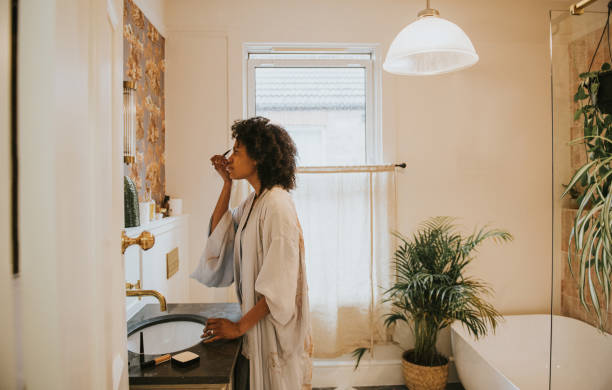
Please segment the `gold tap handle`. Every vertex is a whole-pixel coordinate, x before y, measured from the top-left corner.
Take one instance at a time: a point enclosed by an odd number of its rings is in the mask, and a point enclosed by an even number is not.
[[[137,283],[133,284],[126,282],[126,290],[139,289],[141,289],[141,281],[139,280],[138,279]]]
[[[122,254],[124,254],[127,248],[132,245],[137,244],[144,250],[147,250],[153,247],[155,243],[155,237],[151,233],[147,231],[143,231],[138,237],[134,238],[128,237],[124,231],[122,231]]]

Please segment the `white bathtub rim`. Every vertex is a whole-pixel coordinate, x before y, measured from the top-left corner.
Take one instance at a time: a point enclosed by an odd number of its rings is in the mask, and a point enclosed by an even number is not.
[[[474,336],[467,332],[467,337],[463,337],[460,331],[455,329],[461,328],[462,331],[464,327],[460,321],[455,320],[451,325],[452,334],[453,332],[459,335],[463,339],[471,346],[474,347],[473,342],[479,341]],[[502,321],[499,322],[501,323],[505,322],[507,318],[526,317],[549,317],[547,318],[556,317],[564,317],[560,316],[548,314],[525,314],[523,315],[508,315],[502,316]],[[491,334],[489,333],[483,337],[487,337]],[[479,353],[480,356],[483,357],[482,354]],[[478,348],[474,348],[475,350]]]
[[[571,327],[576,326],[583,330],[587,329],[600,333],[595,326],[580,320],[567,316],[546,313],[544,314],[525,314],[511,315],[503,316],[504,320],[516,320],[532,318],[538,321],[544,320],[548,334],[548,342],[546,343],[549,357],[552,348],[552,356],[555,360],[555,355],[560,353],[559,349],[550,344],[550,341],[555,342],[555,338],[550,337],[556,337],[558,343],[558,336],[564,332],[555,334],[556,330],[555,327],[563,329],[567,326]],[[502,367],[499,367],[485,358],[486,354],[482,353],[480,348],[475,344],[480,340],[477,340],[463,328],[461,322],[455,321],[451,326],[451,348],[455,343],[462,342],[453,338],[458,337],[472,349],[471,353],[485,361],[490,368],[502,378],[506,379],[509,383],[518,388],[517,384],[501,372]],[[552,360],[547,360],[546,366],[548,370],[555,370],[554,376],[558,377],[557,368],[551,368]],[[454,347],[451,352],[456,362],[457,372],[459,376],[459,367],[461,363],[457,361]],[[610,338],[612,335],[604,333],[604,337]],[[552,378],[549,374],[548,379],[549,386]],[[609,389],[605,383],[603,388]],[[522,379],[518,378],[520,384]],[[556,325],[558,323],[563,325]]]
[[[520,390],[520,388],[501,371],[497,366],[490,363],[480,352],[480,351],[471,344],[463,336],[459,335],[460,339],[468,345],[472,350],[475,354],[479,356],[479,358],[486,362],[491,369],[497,374],[504,379],[516,390]],[[457,360],[454,355],[454,351],[452,351],[458,378],[461,381],[459,366]],[[451,338],[459,334],[452,329]],[[452,348],[452,339],[451,341],[451,350]]]
[[[483,355],[480,351],[480,349],[475,347],[470,341],[476,341],[473,335],[469,334],[466,335],[473,340],[469,340],[460,333],[455,328],[464,327],[460,321],[454,321],[451,325],[451,338],[457,335],[484,361],[498,374],[503,378],[509,382],[512,386],[518,390],[520,390],[518,386],[500,370],[497,366],[493,364],[488,360]],[[455,363],[456,368],[459,379],[461,379],[457,360],[454,355],[454,350],[452,350],[452,338],[451,341],[451,354]],[[527,316],[525,315],[510,315],[508,316],[502,316],[504,320],[508,317],[512,317]],[[539,316],[542,314],[536,314],[533,316]]]

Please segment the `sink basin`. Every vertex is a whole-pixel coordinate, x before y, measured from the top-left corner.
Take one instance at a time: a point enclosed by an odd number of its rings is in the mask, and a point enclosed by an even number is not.
[[[129,351],[136,353],[140,353],[140,332],[143,332],[144,346],[144,354],[163,354],[177,352],[191,347],[201,342],[201,337],[205,325],[206,319],[200,317],[175,315],[176,316],[167,316],[151,319],[137,325],[128,333],[127,346]]]

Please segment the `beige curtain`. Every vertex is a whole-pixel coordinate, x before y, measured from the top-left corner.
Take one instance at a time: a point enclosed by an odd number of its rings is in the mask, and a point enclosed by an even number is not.
[[[396,227],[395,173],[392,167],[362,170],[338,169],[329,171],[312,169],[298,175],[297,189],[292,193],[304,232],[309,290],[315,357],[334,357],[351,352],[354,348],[371,346],[377,342],[388,340],[382,317],[388,310],[381,304],[382,292],[389,286],[391,279],[391,260],[394,241],[390,233]]]

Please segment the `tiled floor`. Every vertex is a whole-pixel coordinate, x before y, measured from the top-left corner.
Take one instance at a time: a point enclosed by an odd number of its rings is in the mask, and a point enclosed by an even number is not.
[[[404,386],[362,386],[360,387],[355,387],[355,389],[362,390],[404,390],[408,389]],[[446,388],[446,390],[464,390],[463,386],[459,383],[449,383]],[[335,390],[335,388],[328,387],[330,388],[315,388],[312,390]]]

